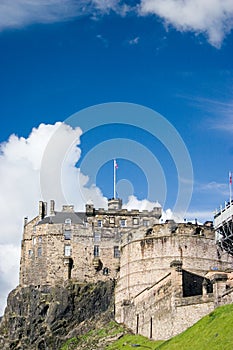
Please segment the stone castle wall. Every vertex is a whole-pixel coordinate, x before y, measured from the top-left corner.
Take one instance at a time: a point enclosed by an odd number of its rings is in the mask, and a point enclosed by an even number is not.
[[[161,207],[154,208],[152,212],[144,211],[140,212],[137,210],[129,211],[121,208],[121,201],[117,199],[109,201],[109,206],[108,210],[100,209],[96,210],[92,205],[86,205],[86,212],[80,213],[75,213],[73,206],[64,205],[61,213],[54,210],[54,203],[52,200],[50,213],[47,217],[47,205],[40,201],[39,208],[39,215],[30,222],[25,221],[24,233],[22,242],[20,276],[20,285],[52,285],[56,283],[61,283],[70,278],[83,282],[90,282],[112,278],[116,278],[119,270],[120,258],[120,243],[121,237],[127,235],[132,231],[143,230],[150,225],[152,226],[157,223],[161,215]]]

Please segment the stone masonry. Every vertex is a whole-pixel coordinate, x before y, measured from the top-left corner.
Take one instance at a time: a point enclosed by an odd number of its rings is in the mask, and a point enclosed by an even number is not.
[[[125,324],[135,332],[154,339],[167,339],[181,332],[214,309],[217,305],[233,302],[232,256],[222,252],[215,242],[215,232],[209,222],[204,225],[187,223],[177,224],[172,220],[160,224],[162,209],[158,203],[152,211],[143,211],[122,209],[122,203],[120,199],[109,199],[108,204],[108,209],[95,209],[92,204],[86,204],[86,212],[75,212],[73,205],[65,205],[60,212],[55,210],[55,201],[50,201],[50,214],[47,213],[47,203],[39,202],[39,215],[29,222],[25,219],[21,256],[20,273],[20,286],[52,286],[58,284],[63,284],[68,280],[80,282],[94,282],[111,279],[116,280],[115,301],[115,320]]]

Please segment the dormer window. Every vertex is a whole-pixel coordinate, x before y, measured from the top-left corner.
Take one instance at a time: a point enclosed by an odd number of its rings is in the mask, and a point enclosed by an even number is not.
[[[65,224],[70,225],[72,221],[70,220],[72,219],[68,218],[66,219],[65,220]]]

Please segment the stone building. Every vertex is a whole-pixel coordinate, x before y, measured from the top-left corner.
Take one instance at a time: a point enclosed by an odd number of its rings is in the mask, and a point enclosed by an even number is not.
[[[212,227],[192,224],[177,224],[171,221],[164,224],[159,224],[143,232],[128,235],[123,237],[121,245],[121,258],[119,278],[116,287],[115,309],[116,309],[115,317],[118,322],[127,324],[134,332],[155,339],[167,339],[185,330],[211,311],[217,306],[223,303],[233,302],[233,291],[230,276],[226,271],[232,271],[232,257],[227,254],[222,254],[215,243],[215,233]]]
[[[28,285],[41,286],[62,283],[68,279],[80,282],[94,282],[98,280],[116,279],[115,302],[115,317],[117,321],[125,324],[135,332],[154,339],[167,339],[181,332],[214,309],[217,305],[233,302],[232,256],[223,252],[215,242],[215,233],[211,224],[202,225],[187,223],[178,224],[171,220],[160,224],[162,209],[158,203],[152,211],[143,211],[122,209],[122,203],[120,199],[109,199],[108,204],[108,209],[95,209],[92,204],[86,204],[86,212],[75,212],[73,206],[65,205],[60,212],[55,210],[55,201],[50,201],[50,214],[47,213],[47,203],[39,202],[39,215],[30,221],[25,220],[21,257],[20,272],[20,286]]]
[[[52,285],[56,283],[60,283],[70,278],[82,282],[95,281],[108,278],[116,278],[120,267],[120,242],[122,237],[132,232],[152,226],[158,223],[161,216],[162,207],[158,204],[151,212],[134,210],[130,211],[122,208],[122,201],[119,199],[110,199],[108,202],[108,210],[100,209],[95,209],[92,204],[86,204],[86,212],[75,212],[73,205],[64,205],[61,212],[55,210],[55,205],[54,201],[50,201],[50,212],[47,216],[47,202],[39,202],[39,213],[34,219],[29,222],[25,219],[24,229],[21,252],[20,277],[20,285]]]

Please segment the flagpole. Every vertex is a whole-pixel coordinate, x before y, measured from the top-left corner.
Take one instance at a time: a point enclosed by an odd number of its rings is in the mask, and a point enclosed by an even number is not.
[[[231,205],[232,197],[232,174],[233,173],[229,172],[229,185],[230,199],[230,203]]]
[[[113,162],[114,174],[114,188],[113,188],[114,190],[113,193],[114,191],[113,196],[114,200],[116,197],[116,162],[115,158]]]

